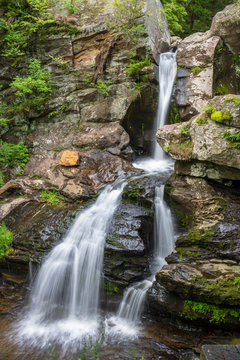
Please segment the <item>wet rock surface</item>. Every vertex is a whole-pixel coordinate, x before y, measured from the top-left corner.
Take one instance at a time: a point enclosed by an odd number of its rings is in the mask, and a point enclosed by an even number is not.
[[[162,270],[157,273],[156,280],[148,292],[149,309],[159,316],[164,313],[168,313],[175,317],[182,319],[192,320],[216,326],[237,327],[239,320],[239,289],[237,285],[240,271],[239,266],[240,255],[239,248],[240,229],[238,216],[239,210],[239,191],[237,186],[230,188],[198,178],[180,176],[173,174],[167,183],[166,188],[168,195],[168,200],[179,226],[179,231],[183,233],[176,239],[176,252],[167,257],[168,265],[164,266]]]

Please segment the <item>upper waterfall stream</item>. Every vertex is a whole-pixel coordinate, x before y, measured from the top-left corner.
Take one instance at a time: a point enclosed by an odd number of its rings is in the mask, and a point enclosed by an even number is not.
[[[155,188],[155,198],[154,205],[155,209],[154,228],[154,236],[153,259],[152,264],[150,265],[152,276],[149,280],[145,280],[136,284],[125,290],[122,302],[120,304],[117,316],[110,319],[115,326],[114,332],[121,332],[134,335],[142,309],[143,309],[145,296],[153,281],[155,273],[161,269],[166,264],[165,257],[171,253],[174,249],[174,235],[172,215],[164,200],[164,185]],[[164,53],[160,55],[159,66],[159,98],[157,115],[154,126],[154,135],[159,127],[162,127],[166,122],[172,93],[177,71],[176,53]],[[165,159],[164,152],[155,139],[153,148],[152,157],[145,159],[134,164],[138,168],[142,169],[150,173],[155,172],[159,173],[171,169],[172,163],[171,159]],[[127,322],[133,328],[131,329],[127,326]]]

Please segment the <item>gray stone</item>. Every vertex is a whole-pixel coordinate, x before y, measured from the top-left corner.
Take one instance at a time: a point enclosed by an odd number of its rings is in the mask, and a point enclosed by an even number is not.
[[[200,360],[239,360],[240,356],[240,350],[239,346],[229,345],[203,345],[201,349]]]

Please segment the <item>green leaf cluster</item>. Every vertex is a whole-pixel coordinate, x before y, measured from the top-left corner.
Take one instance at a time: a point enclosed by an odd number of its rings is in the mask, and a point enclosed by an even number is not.
[[[110,86],[110,81],[106,81],[98,80],[96,84],[96,86],[98,93],[103,95],[107,96],[109,95],[111,90],[110,89],[109,84]]]
[[[41,192],[41,198],[47,202],[48,204],[53,206],[58,205],[63,205],[62,198],[61,194],[56,191],[53,191],[45,190]]]
[[[24,77],[16,76],[10,85],[10,86],[14,91],[14,95],[15,99],[13,100],[11,105],[3,104],[0,107],[0,127],[4,129],[8,128],[10,122],[16,114],[20,114],[24,116],[28,114],[30,110],[38,111],[42,111],[44,108],[43,104],[49,99],[49,94],[53,91],[54,83],[51,79],[51,75],[49,71],[42,69],[40,61],[37,59],[31,59],[27,72],[27,75]]]
[[[205,318],[209,319],[210,324],[211,323],[220,324],[225,322],[226,321],[226,317],[230,316],[231,317],[240,318],[240,311],[239,309],[229,308],[224,308],[206,303],[192,301],[190,300],[186,300],[184,304],[184,310],[182,314],[185,318],[193,320]]]
[[[211,24],[212,19],[215,14],[229,4],[230,4],[236,1],[232,0],[214,0],[216,1],[208,0],[162,0],[163,7],[167,18],[171,35],[185,36],[197,31],[201,31],[203,32],[209,29]]]
[[[126,71],[127,75],[131,76],[133,78],[138,81],[141,81],[141,72],[144,67],[149,67],[153,64],[151,58],[150,60],[147,56],[143,59],[130,59],[130,64],[127,66]]]
[[[9,254],[9,253],[13,238],[13,233],[10,231],[8,229],[4,222],[2,222],[0,226],[0,258],[4,256]]]
[[[110,19],[106,19],[107,24],[112,28],[118,33],[125,36],[130,42],[136,41],[140,37],[144,34],[144,24],[140,23],[139,25],[139,19],[142,15],[142,11],[144,6],[144,0],[111,0],[105,9],[112,8],[114,15],[114,17]]]
[[[48,18],[50,14],[48,8],[49,10],[50,0],[1,0],[0,5],[0,10],[4,13],[0,20],[0,35],[1,55],[14,57],[23,55],[29,46],[34,35],[46,24],[53,22],[54,21]]]
[[[240,132],[238,132],[234,134],[233,134],[229,131],[225,131],[224,134],[224,138],[229,141],[230,141],[231,145],[236,148],[240,149]]]
[[[20,164],[21,168],[24,168],[29,158],[28,149],[24,144],[23,142],[19,142],[18,144],[13,144],[1,141],[0,144],[0,166],[8,165],[11,167],[13,167]]]

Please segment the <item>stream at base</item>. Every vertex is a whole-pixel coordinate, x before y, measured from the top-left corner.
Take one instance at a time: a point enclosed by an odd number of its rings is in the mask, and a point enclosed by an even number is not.
[[[240,344],[240,333],[234,332],[223,332],[219,329],[204,328],[204,329],[186,325],[184,329],[173,324],[167,319],[160,320],[156,323],[144,319],[142,326],[142,332],[140,337],[136,338],[130,336],[125,338],[119,338],[119,334],[112,336],[102,333],[97,344],[91,350],[83,349],[72,349],[63,354],[61,349],[50,344],[46,349],[32,348],[27,345],[23,346],[17,345],[14,340],[14,335],[10,336],[9,335],[24,303],[17,301],[15,310],[11,315],[3,316],[0,315],[0,330],[1,334],[0,341],[0,360],[56,360],[60,359],[67,360],[77,360],[80,358],[83,360],[97,359],[102,360],[163,360],[199,360],[200,346],[204,344]],[[104,319],[104,312],[101,317]],[[100,353],[97,357],[95,353]],[[16,291],[14,295],[18,295]]]

